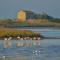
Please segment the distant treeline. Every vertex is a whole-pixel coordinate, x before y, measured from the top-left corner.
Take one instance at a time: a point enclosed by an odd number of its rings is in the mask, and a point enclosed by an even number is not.
[[[47,13],[44,13],[40,14],[35,14],[34,17],[36,19],[53,19],[53,17],[48,15]]]
[[[51,22],[60,23],[60,18],[55,18],[51,16],[46,13],[42,13],[40,14],[34,14],[34,18],[37,19],[45,19]]]

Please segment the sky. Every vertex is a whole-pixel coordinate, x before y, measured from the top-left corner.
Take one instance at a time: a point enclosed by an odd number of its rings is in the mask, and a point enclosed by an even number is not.
[[[45,12],[49,14],[51,16],[56,18],[60,18],[60,0],[0,0],[0,18],[16,18],[17,12],[22,9],[25,10],[29,10],[33,11],[37,13]]]

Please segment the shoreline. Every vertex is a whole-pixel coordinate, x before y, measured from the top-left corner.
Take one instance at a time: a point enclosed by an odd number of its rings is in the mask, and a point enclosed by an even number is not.
[[[45,38],[37,37],[32,37],[34,38],[28,37],[23,37],[19,38],[15,37],[13,37],[9,40],[39,40],[50,39],[60,39],[60,37],[43,37]],[[4,40],[4,38],[9,39],[11,37],[3,37],[1,38],[0,39],[0,40]]]
[[[35,27],[31,26],[22,26],[18,27],[7,27],[5,28],[14,29],[27,29],[25,28],[30,29],[35,29],[39,28],[37,29],[43,28],[47,28],[56,29],[60,29],[60,27],[54,27],[50,26],[52,27],[42,26],[36,26],[38,27],[34,26]],[[4,28],[4,27],[3,26],[3,28]]]
[[[60,37],[44,37],[44,39],[60,39]]]

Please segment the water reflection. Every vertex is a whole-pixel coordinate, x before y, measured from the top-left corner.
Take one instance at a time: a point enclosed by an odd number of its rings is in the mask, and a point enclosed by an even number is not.
[[[11,37],[9,38],[4,38],[4,43],[3,44],[4,48],[8,48],[12,46]]]
[[[29,46],[40,45],[40,40],[21,40],[17,42],[16,45],[19,46]]]
[[[34,47],[32,46],[36,46],[40,45],[40,40],[10,40],[6,39],[3,41],[3,45],[4,49],[0,51],[0,55],[2,55],[1,59],[4,60],[30,60],[31,58],[31,60],[35,58],[34,55],[38,56],[40,53],[40,49],[39,51],[37,47],[37,49]],[[14,48],[14,46],[15,46],[15,47]],[[11,49],[11,47],[12,47],[12,48]],[[8,56],[8,57],[7,58],[7,56]],[[10,56],[11,56],[11,57],[10,58]],[[23,58],[23,56],[24,56],[24,57]]]
[[[0,55],[3,57],[0,57],[0,60],[4,60],[2,59],[9,60],[60,60],[60,40],[55,39],[57,40],[54,39],[53,41],[53,39],[51,40],[52,39],[48,40],[9,40],[11,41],[11,45],[8,49],[8,47],[2,49],[2,51],[0,48]],[[18,42],[20,45],[17,46]],[[8,42],[4,40],[3,42]],[[1,42],[0,41],[0,43],[1,43]],[[1,46],[1,45],[0,44],[0,46]],[[14,48],[14,46],[15,46],[15,47]],[[13,48],[10,48],[11,47]]]
[[[40,40],[34,40],[33,43],[33,45],[40,45]]]
[[[14,45],[18,47],[21,46],[34,46],[37,45],[35,46],[40,45],[40,40],[16,40],[16,43],[13,42],[12,44],[12,40],[5,39],[3,44],[4,48],[8,48],[13,46],[13,44],[16,44]]]
[[[16,46],[20,47],[18,46],[24,46],[24,44],[23,40],[19,40],[18,42],[17,40]]]

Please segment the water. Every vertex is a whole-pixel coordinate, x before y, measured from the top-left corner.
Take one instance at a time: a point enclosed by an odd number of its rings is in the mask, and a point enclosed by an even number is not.
[[[27,29],[25,30],[30,30],[34,32],[40,33],[42,35],[46,37],[55,37],[59,38],[60,36],[60,29],[52,28],[42,27],[38,28],[34,28],[30,27],[32,28],[26,28]],[[22,28],[22,29],[26,29],[24,28]]]
[[[6,48],[4,48],[5,44],[4,46],[4,40],[0,40],[0,60],[60,60],[60,39],[44,39],[42,40],[38,41],[40,40],[36,41],[38,40],[32,40],[34,41],[30,40],[19,40],[21,41],[17,40],[11,40],[10,44],[11,42],[11,45]],[[55,37],[60,37],[60,30],[58,29],[50,29],[52,28],[48,29],[49,28],[45,29],[30,29],[30,30],[41,33],[42,35],[52,37],[50,36]]]

